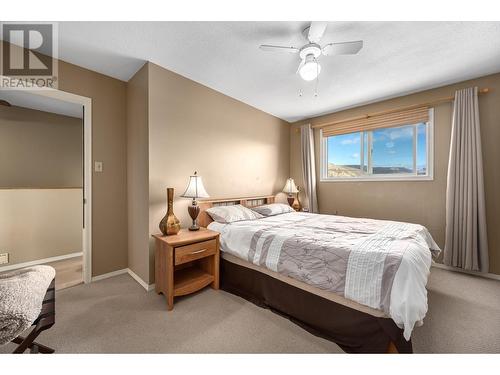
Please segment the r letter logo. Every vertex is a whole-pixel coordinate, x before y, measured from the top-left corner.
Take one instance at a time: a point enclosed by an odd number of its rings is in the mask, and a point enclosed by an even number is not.
[[[0,87],[6,89],[10,88],[19,90],[25,88],[31,89],[42,88],[56,88],[57,77],[57,41],[55,37],[56,25],[51,23],[2,23],[1,27],[3,43],[2,44],[1,78]]]

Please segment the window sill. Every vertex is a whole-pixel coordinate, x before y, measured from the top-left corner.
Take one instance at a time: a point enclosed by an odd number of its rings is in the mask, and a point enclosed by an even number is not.
[[[326,183],[333,182],[382,182],[393,181],[406,182],[410,181],[414,182],[423,181],[432,181],[434,180],[433,176],[397,176],[392,177],[388,176],[383,176],[379,177],[357,177],[335,178],[321,178],[319,182],[328,182]]]

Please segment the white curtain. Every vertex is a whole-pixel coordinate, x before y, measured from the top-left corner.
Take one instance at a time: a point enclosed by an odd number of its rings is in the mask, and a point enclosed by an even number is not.
[[[476,271],[487,272],[489,267],[483,175],[481,143],[478,102],[478,89],[476,87],[457,91],[455,95],[448,172],[446,204],[446,234],[444,254],[444,264],[451,266]]]
[[[315,162],[314,139],[314,134],[310,124],[301,125],[301,153],[304,189],[308,204],[309,212],[318,213],[318,207],[316,189],[316,173]]]

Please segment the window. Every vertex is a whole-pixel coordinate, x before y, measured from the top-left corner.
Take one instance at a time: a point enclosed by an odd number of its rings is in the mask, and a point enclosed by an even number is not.
[[[324,136],[322,130],[321,155],[321,181],[364,180],[401,180],[432,179],[432,137],[433,133],[432,110],[430,110],[429,121],[399,126],[385,127],[379,127],[373,130],[361,131],[343,134]]]

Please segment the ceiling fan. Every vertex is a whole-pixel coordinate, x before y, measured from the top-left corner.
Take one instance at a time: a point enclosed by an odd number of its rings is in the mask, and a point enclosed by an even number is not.
[[[322,46],[319,44],[321,39],[325,32],[327,26],[327,22],[319,21],[313,21],[310,26],[304,29],[302,33],[309,42],[300,48],[293,47],[270,45],[260,45],[260,49],[267,51],[281,51],[291,53],[299,53],[301,60],[297,72],[306,81],[311,81],[317,78],[321,70],[318,59],[322,54],[323,56],[357,54],[363,46],[363,40],[345,42],[329,43]]]

